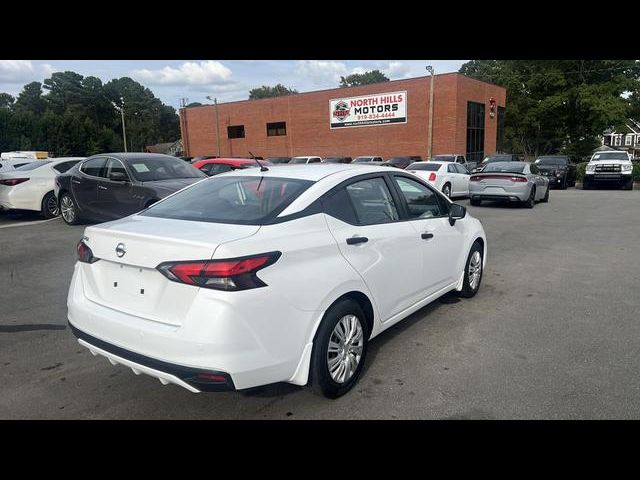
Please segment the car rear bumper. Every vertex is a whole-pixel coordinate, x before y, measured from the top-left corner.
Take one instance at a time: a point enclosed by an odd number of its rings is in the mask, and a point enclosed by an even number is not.
[[[518,202],[525,201],[518,196],[511,194],[500,195],[492,194],[478,194],[473,193],[469,196],[473,200],[499,201]]]

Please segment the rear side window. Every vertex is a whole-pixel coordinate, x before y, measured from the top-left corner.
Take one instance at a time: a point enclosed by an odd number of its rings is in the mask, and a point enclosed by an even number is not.
[[[78,163],[78,161],[69,161],[67,162],[62,162],[58,164],[53,167],[56,171],[60,173],[64,173],[74,166],[74,165]]]
[[[254,225],[261,225],[272,220],[313,183],[311,181],[273,177],[241,176],[218,176],[199,183],[152,206],[141,215],[154,217],[220,223]]]
[[[448,172],[451,173],[458,173],[457,169],[455,164],[451,164],[449,165],[448,166]]]
[[[231,171],[232,167],[228,165],[224,164],[209,164],[209,169],[207,173],[212,176],[215,175]]]
[[[98,177],[102,176],[103,174],[106,163],[106,158],[97,158],[89,160],[82,164],[80,170],[87,175]]]
[[[397,208],[383,178],[379,177],[360,181],[351,184],[346,187],[346,191],[355,211],[359,225],[368,225],[388,223],[396,221],[399,219]]]
[[[329,215],[350,224],[355,225],[359,223],[353,206],[345,188],[341,188],[322,201],[324,212]]]

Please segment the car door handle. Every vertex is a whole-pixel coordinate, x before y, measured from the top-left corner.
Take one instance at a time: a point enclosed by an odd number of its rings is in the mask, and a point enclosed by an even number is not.
[[[369,242],[367,237],[360,237],[354,236],[356,237],[351,237],[346,240],[346,241],[348,245],[352,245]]]
[[[107,190],[107,187],[100,185],[98,185],[98,189],[105,190]]]
[[[434,237],[434,234],[430,233],[422,233],[421,236],[421,238],[426,240],[430,239]]]

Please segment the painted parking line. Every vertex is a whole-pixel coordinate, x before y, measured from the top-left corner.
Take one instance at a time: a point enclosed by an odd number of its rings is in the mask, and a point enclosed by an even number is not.
[[[55,217],[57,218],[53,218],[44,220],[23,222],[19,222],[6,225],[0,225],[0,229],[25,226],[36,225],[44,223],[51,222],[57,220],[59,220],[59,217]]]

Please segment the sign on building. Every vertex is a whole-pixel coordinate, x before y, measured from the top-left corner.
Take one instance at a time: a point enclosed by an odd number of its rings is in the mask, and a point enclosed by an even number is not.
[[[407,91],[394,92],[336,99],[330,100],[330,129],[338,128],[372,126],[402,123],[407,123],[406,107],[407,101]]]

